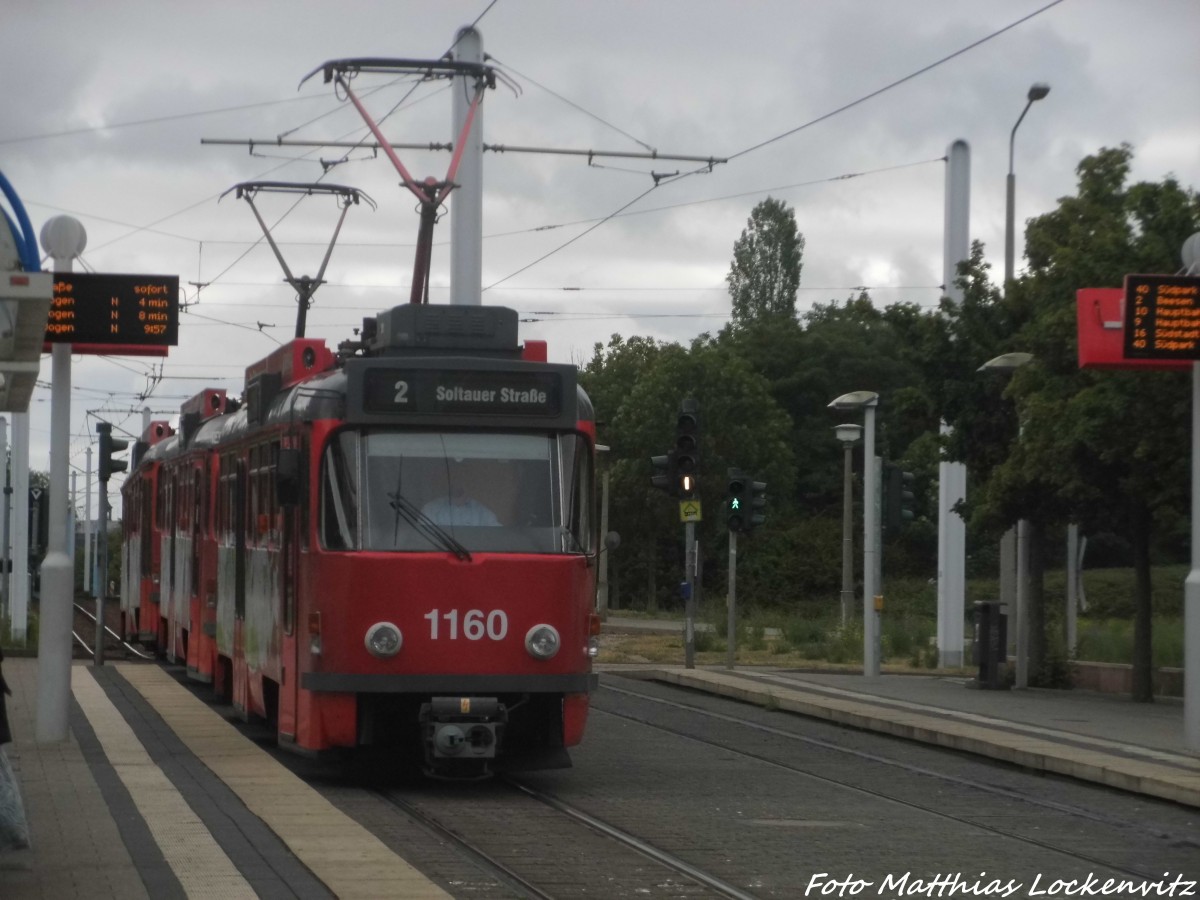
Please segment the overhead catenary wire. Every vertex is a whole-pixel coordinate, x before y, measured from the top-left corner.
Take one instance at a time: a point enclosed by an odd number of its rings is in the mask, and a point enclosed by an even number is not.
[[[615,212],[608,215],[591,221],[597,227],[619,216],[643,214],[655,210],[633,210],[629,209],[651,191],[647,191],[623,206]],[[1039,13],[1051,8],[1062,0],[1056,0],[1048,5],[1026,17],[992,34],[982,40],[977,42],[969,47],[965,48],[926,68],[920,71],[925,71],[954,57],[979,44],[996,36]],[[547,254],[540,257],[532,263],[496,282],[489,286],[489,289],[507,290],[510,289],[503,284],[518,274],[527,270],[547,258],[551,254]],[[738,154],[740,156],[751,152],[777,140],[780,140],[801,129],[797,128],[789,131],[768,140],[741,150]],[[582,234],[576,236],[556,249],[552,253],[566,247],[590,233],[595,228],[592,228]],[[217,324],[227,324],[234,327],[245,328],[251,327],[240,323],[223,323],[211,317],[205,317]],[[864,102],[872,96],[875,96],[888,88],[883,88],[873,94],[862,98],[854,104],[847,105],[841,109],[847,109],[860,102]],[[915,77],[922,72],[917,72],[891,85],[902,83],[910,78]],[[565,224],[561,225],[543,226],[543,230],[547,230],[558,227],[569,227]],[[662,207],[659,209],[673,208],[679,206],[691,204],[675,204],[668,207]],[[799,128],[808,127],[820,120],[814,120],[813,122],[805,124]],[[839,111],[835,111],[821,118],[823,120]],[[696,203],[703,202],[714,202],[711,200],[706,201],[691,201]],[[491,9],[493,4],[486,9]],[[590,290],[599,290],[594,288]]]
[[[765,140],[749,146],[730,155],[731,161],[761,149],[858,106],[937,68],[946,63],[994,39],[1044,13],[1065,0],[1052,0],[1048,4],[925,66],[852,101],[800,125]]]
[[[1048,4],[940,59],[859,98],[805,123],[766,140],[754,144],[726,157],[726,161],[731,162],[819,123],[825,121],[879,96],[968,52],[1026,22],[1060,4],[1064,0],[1052,0]],[[712,170],[710,165],[687,172],[655,179],[653,187],[637,197],[581,234],[567,241],[513,273],[495,282],[493,287],[553,256],[632,206],[657,187]]]

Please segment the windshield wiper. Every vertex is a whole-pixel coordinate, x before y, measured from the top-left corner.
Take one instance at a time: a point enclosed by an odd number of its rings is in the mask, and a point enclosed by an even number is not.
[[[395,510],[396,516],[394,530],[394,544],[398,544],[400,523],[402,519],[434,546],[453,553],[462,561],[471,561],[471,555],[467,548],[416,506],[401,493],[399,480],[396,491],[387,493],[390,506]]]

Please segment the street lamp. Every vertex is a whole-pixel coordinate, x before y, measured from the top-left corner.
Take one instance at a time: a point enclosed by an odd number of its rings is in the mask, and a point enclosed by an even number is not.
[[[1029,88],[1026,105],[1014,125],[1010,134],[1009,149],[1009,160],[1007,180],[1006,225],[1005,261],[1005,292],[1013,278],[1014,254],[1014,212],[1015,193],[1014,152],[1015,133],[1033,103],[1046,97],[1050,90],[1049,84],[1035,83]]]
[[[1003,588],[1006,579],[1013,570],[1015,555],[1016,587],[1015,595],[1016,637],[1015,645],[1016,667],[1014,684],[1017,689],[1028,688],[1029,611],[1028,606],[1028,579],[1029,533],[1028,521],[1023,518],[1018,520],[1015,537],[1011,528],[1002,539],[1000,550],[1002,602],[1007,604],[1008,599]],[[996,357],[983,364],[977,371],[998,373],[1010,377],[1016,369],[1032,361],[1032,354],[1024,352],[1011,352]]]
[[[843,627],[847,624],[851,613],[853,594],[852,505],[852,451],[862,434],[862,427],[855,424],[842,424],[834,427],[837,439],[842,443],[844,449],[843,510],[843,536],[841,608],[841,619]]]
[[[863,673],[865,677],[877,677],[880,673],[880,616],[874,602],[878,587],[878,564],[879,530],[878,522],[879,468],[874,452],[875,438],[875,412],[880,396],[872,391],[857,391],[842,395],[828,404],[829,408],[843,411],[864,410],[864,496],[863,587],[864,593],[863,610],[864,654]]]

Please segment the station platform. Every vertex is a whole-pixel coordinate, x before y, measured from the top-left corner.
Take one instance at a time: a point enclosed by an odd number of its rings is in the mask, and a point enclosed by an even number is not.
[[[5,746],[22,788],[33,846],[30,850],[0,854],[0,895],[4,900],[82,898],[262,897],[431,898],[449,895],[283,766],[159,666],[144,663],[76,664],[72,670],[71,733],[66,741],[40,745],[35,739],[37,659],[9,657],[3,666],[14,693],[7,704],[16,742]],[[1069,691],[973,691],[962,674],[863,676],[859,674],[744,667],[732,669],[627,664],[599,666],[601,687],[612,674],[655,680],[777,709],[929,743],[1200,808],[1200,758],[1184,748],[1182,703],[1136,704],[1118,696]]]
[[[0,897],[9,900],[176,898],[445,898],[449,896],[349,816],[345,815],[157,665],[146,663],[75,664],[72,668],[72,699],[67,740],[43,744],[35,741],[37,659],[6,657],[3,674],[13,691],[7,708],[15,741],[4,746],[21,785],[31,837],[31,849],[0,854]]]
[[[633,677],[665,682],[746,702],[988,757],[1034,770],[1071,777],[1200,808],[1200,754],[1185,746],[1183,702],[1177,698],[1157,698],[1153,704],[1134,703],[1125,695],[1073,690],[978,690],[969,669],[929,673],[887,673],[869,679],[858,670],[810,670],[742,666],[729,670],[720,665],[688,670],[682,666],[623,664],[599,668]],[[682,621],[609,615],[602,626],[607,634],[682,633]]]

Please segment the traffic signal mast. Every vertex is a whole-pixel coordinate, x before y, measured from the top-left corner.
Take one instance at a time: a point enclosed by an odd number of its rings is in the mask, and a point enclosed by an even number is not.
[[[694,668],[694,620],[698,592],[699,554],[695,537],[695,523],[701,520],[701,505],[698,482],[701,463],[699,405],[695,398],[686,398],[681,402],[676,421],[674,445],[668,453],[651,457],[651,486],[679,500],[679,515],[685,526],[685,580],[680,586],[685,602],[685,667]]]
[[[112,427],[110,423],[100,422],[96,425],[99,447],[99,468],[98,477],[101,482],[108,482],[113,472],[125,472],[128,467],[128,460],[114,458],[113,454],[123,452],[129,445],[129,441],[112,437],[111,433]]]

